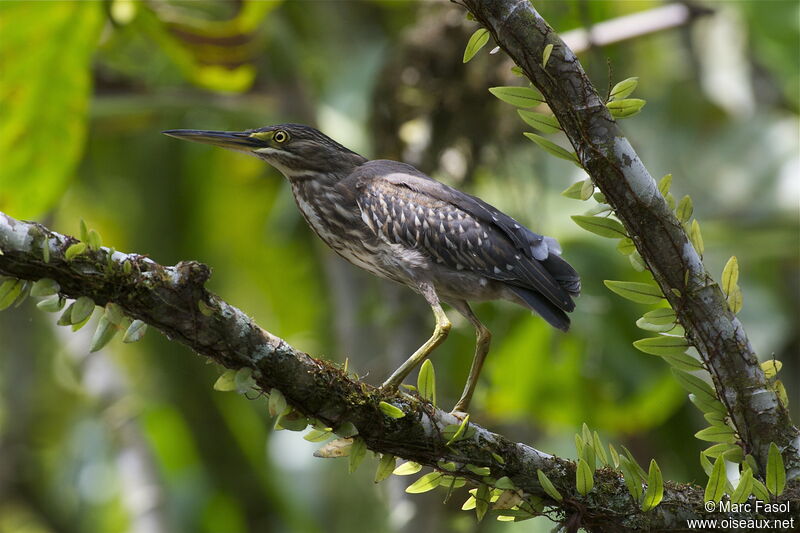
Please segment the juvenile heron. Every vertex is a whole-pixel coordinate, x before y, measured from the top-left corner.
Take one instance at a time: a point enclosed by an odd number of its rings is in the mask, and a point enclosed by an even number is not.
[[[469,307],[468,301],[505,299],[531,309],[556,328],[566,331],[570,323],[567,313],[574,309],[573,297],[580,293],[580,277],[560,255],[560,247],[555,239],[537,234],[487,203],[430,178],[412,166],[391,160],[368,160],[311,127],[295,124],[283,124],[240,132],[172,130],[163,133],[176,138],[210,144],[253,154],[274,167],[288,179],[297,205],[310,227],[325,243],[346,260],[378,276],[401,283],[421,294],[432,308],[437,323],[431,337],[383,383],[383,388],[395,389],[447,337],[451,325],[440,303],[447,303],[469,320],[477,332],[476,348],[467,384],[453,411],[466,412],[490,344],[491,334]]]

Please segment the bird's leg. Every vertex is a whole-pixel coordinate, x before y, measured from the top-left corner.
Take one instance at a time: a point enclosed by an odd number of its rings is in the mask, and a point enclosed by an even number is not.
[[[471,322],[476,330],[476,346],[475,353],[467,381],[461,397],[458,401],[453,409],[453,413],[465,413],[467,410],[476,386],[484,362],[489,350],[491,339],[491,333],[480,321],[471,309],[466,301],[459,301],[452,304],[455,309],[457,310]]]
[[[436,319],[436,325],[432,336],[418,349],[385,381],[381,387],[391,389],[397,388],[413,369],[423,362],[437,346],[443,342],[447,336],[451,328],[451,324],[440,304],[438,297],[435,291],[431,285],[427,283],[420,283],[419,288],[422,295],[426,298],[432,309]]]

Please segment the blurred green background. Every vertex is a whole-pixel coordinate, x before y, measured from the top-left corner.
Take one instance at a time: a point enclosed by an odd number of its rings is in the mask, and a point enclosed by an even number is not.
[[[568,218],[591,207],[558,194],[584,175],[525,140],[516,111],[491,97],[487,87],[519,83],[503,53],[488,55],[491,44],[466,66],[461,61],[467,38],[477,27],[458,6],[443,2],[197,2],[113,0],[100,2],[1,2],[0,20],[0,210],[18,218],[38,220],[63,233],[77,234],[81,217],[114,248],[148,255],[164,265],[192,258],[214,267],[210,288],[298,348],[349,366],[374,385],[429,335],[433,320],[421,297],[348,266],[320,243],[305,226],[280,175],[255,158],[167,138],[158,132],[175,128],[242,130],[282,122],[310,123],[364,156],[400,159],[487,200],[531,227],[561,240],[565,257],[583,274],[583,290],[569,335],[552,331],[543,321],[509,304],[481,304],[475,309],[494,333],[494,344],[473,404],[474,421],[552,453],[574,458],[573,434],[584,421],[611,441],[628,446],[642,463],[657,457],[666,478],[682,481],[705,480],[697,459],[703,444],[691,436],[704,424],[661,360],[636,351],[630,343],[647,335],[633,324],[646,309],[606,291],[602,279],[644,280],[609,241],[582,231]],[[443,505],[444,490],[411,496],[402,493],[410,479],[396,477],[374,486],[372,458],[350,477],[343,461],[315,459],[300,433],[272,431],[264,401],[211,390],[220,370],[154,331],[132,346],[117,341],[89,356],[90,326],[73,334],[29,302],[0,316],[0,532],[254,532],[549,531],[553,524],[542,518],[520,523],[475,522],[473,514],[460,511],[465,488]],[[672,172],[675,197],[691,194],[705,236],[707,269],[717,278],[730,255],[738,256],[745,304],[740,316],[759,355],[784,360],[783,375],[795,413],[798,409],[800,168],[798,130],[800,6],[794,1],[708,2],[714,13],[676,28],[579,54],[599,91],[629,76],[641,77],[637,96],[649,102],[641,114],[624,122],[624,129],[655,177]],[[536,3],[542,14],[560,32],[661,6],[660,2],[574,1]],[[434,356],[442,406],[452,406],[466,377],[474,341],[471,327],[452,312],[456,330]]]

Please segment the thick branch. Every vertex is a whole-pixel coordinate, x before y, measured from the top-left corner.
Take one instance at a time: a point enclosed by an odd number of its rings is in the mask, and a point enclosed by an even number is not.
[[[63,254],[76,239],[52,232],[38,224],[19,221],[0,213],[0,274],[30,280],[49,278],[58,282],[65,297],[89,296],[98,306],[114,301],[127,313],[229,369],[251,368],[258,387],[265,392],[277,387],[295,409],[336,429],[351,422],[371,450],[398,456],[435,468],[439,460],[490,467],[492,479],[508,476],[525,494],[542,497],[559,517],[578,516],[583,526],[598,531],[664,531],[686,528],[685,520],[704,517],[701,488],[667,482],[663,504],[644,514],[630,496],[619,473],[607,468],[596,471],[596,488],[583,498],[575,490],[575,463],[542,452],[524,444],[515,443],[476,425],[474,435],[447,446],[441,430],[448,424],[458,423],[455,417],[405,393],[387,394],[354,379],[329,363],[312,358],[256,325],[247,315],[204,289],[210,269],[196,262],[183,262],[173,267],[164,267],[145,257],[102,249],[88,251],[67,262]],[[538,484],[536,470],[543,470],[565,497],[561,503],[551,500]],[[401,408],[407,415],[397,420],[384,415],[378,406],[383,400]],[[479,483],[483,478],[465,470],[462,475]],[[43,260],[43,246],[49,247],[49,261]],[[124,265],[127,261],[132,266],[127,273]]]
[[[729,309],[723,292],[708,273],[683,228],[659,193],[655,182],[612,117],[573,53],[527,0],[464,0],[464,4],[491,33],[498,44],[525,72],[534,85],[542,92],[575,150],[583,167],[611,204],[677,315],[688,339],[697,349],[710,372],[718,394],[727,407],[746,453],[751,453],[764,472],[770,443],[775,442],[782,451],[789,478],[800,478],[800,434],[774,392],[767,384],[757,358],[740,322]],[[554,45],[546,67],[542,67],[543,51],[548,44]]]

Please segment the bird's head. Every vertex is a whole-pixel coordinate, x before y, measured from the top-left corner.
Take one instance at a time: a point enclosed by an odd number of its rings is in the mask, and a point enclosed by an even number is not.
[[[324,174],[344,177],[356,167],[365,162],[365,158],[341,145],[317,130],[308,126],[297,124],[282,124],[239,132],[196,130],[167,130],[164,134],[180,139],[204,143],[252,154],[264,160],[285,175],[288,179],[310,177],[314,174]]]

